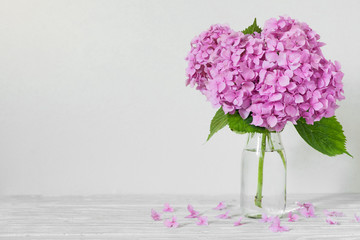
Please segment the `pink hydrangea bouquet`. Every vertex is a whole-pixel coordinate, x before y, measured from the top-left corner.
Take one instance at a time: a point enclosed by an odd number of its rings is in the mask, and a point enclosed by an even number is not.
[[[213,25],[206,31],[195,37],[191,42],[191,49],[186,58],[188,62],[186,85],[195,86],[211,103],[214,107],[219,108],[211,122],[208,140],[218,131],[228,125],[231,130],[237,133],[257,133],[268,134],[274,132],[282,132],[287,122],[292,122],[300,136],[313,148],[329,156],[333,156],[344,153],[350,155],[346,150],[345,144],[346,140],[341,125],[334,116],[338,100],[344,99],[342,79],[344,75],[339,62],[326,59],[323,54],[321,48],[325,43],[319,41],[320,36],[305,23],[300,22],[289,17],[267,19],[263,31],[256,23],[256,18],[253,24],[243,31],[235,31],[226,25]]]
[[[224,25],[214,25],[191,41],[191,50],[187,57],[188,63],[186,84],[194,87],[207,97],[214,107],[220,107],[212,122],[208,140],[217,131],[227,125],[235,132],[251,132],[282,131],[288,121],[292,122],[305,141],[317,150],[330,156],[344,153],[349,154],[345,148],[345,137],[340,124],[334,116],[337,106],[336,101],[344,99],[341,67],[339,62],[327,60],[322,53],[321,48],[325,44],[319,41],[320,36],[306,24],[287,17],[280,17],[280,19],[268,19],[263,30],[256,25],[256,18],[253,24],[242,32],[237,32]]]

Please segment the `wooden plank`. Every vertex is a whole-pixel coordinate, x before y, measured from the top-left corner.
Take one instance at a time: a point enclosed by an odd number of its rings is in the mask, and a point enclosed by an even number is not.
[[[150,239],[158,240],[165,239],[238,239],[293,239],[360,239],[360,223],[355,222],[354,217],[355,212],[360,215],[360,194],[308,194],[306,195],[290,195],[288,199],[288,210],[296,208],[295,201],[309,201],[315,205],[317,217],[308,219],[302,218],[297,223],[290,223],[282,218],[282,224],[287,226],[292,230],[284,233],[272,233],[268,228],[269,224],[264,224],[252,219],[245,219],[246,224],[235,228],[232,223],[239,217],[239,207],[238,196],[190,196],[183,195],[179,196],[129,195],[118,196],[114,195],[44,197],[40,196],[0,196],[0,240],[47,239]],[[150,218],[151,207],[160,212],[165,202],[170,203],[175,209],[175,213],[163,213],[163,217],[168,218],[175,214],[180,224],[178,229],[169,229],[164,226],[162,221],[156,222]],[[196,219],[183,218],[188,214],[186,209],[188,202],[204,215],[209,217],[209,226],[199,226],[195,224]],[[330,225],[325,222],[324,209],[334,210],[343,212],[346,216],[335,218],[341,225]],[[221,212],[212,209],[220,201],[226,201],[231,219],[218,219],[214,217]]]

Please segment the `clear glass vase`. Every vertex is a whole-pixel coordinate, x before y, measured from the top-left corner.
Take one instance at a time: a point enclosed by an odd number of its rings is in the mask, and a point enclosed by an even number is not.
[[[241,189],[240,204],[241,214],[247,217],[254,218],[261,218],[263,213],[273,216],[280,216],[284,213],[286,205],[286,161],[285,152],[281,140],[280,133],[274,132],[269,132],[267,133],[249,133],[246,146],[243,151],[241,169]]]

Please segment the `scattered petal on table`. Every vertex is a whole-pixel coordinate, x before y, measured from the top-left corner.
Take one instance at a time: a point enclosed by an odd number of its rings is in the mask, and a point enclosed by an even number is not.
[[[165,203],[164,206],[163,212],[174,212],[174,209],[167,203]]]
[[[198,218],[198,222],[195,223],[200,226],[201,225],[208,225],[208,218],[205,216],[199,216]]]
[[[219,204],[213,209],[218,210],[222,210],[226,208],[226,204],[223,202],[219,202]]]
[[[289,228],[285,226],[281,226],[280,224],[280,220],[278,216],[274,217],[272,223],[269,228],[271,231],[276,232],[280,232],[289,231]]]
[[[300,214],[307,218],[314,217],[315,217],[314,211],[315,212],[314,208],[312,205],[308,207],[302,207],[298,210]]]
[[[177,228],[179,224],[178,223],[176,220],[176,217],[174,216],[173,215],[172,219],[168,219],[164,221],[164,225],[169,228]]]
[[[354,217],[355,217],[355,221],[360,223],[360,216],[357,216],[355,212]]]
[[[151,209],[151,216],[153,219],[153,220],[157,221],[161,220],[161,215],[158,213],[153,209]]]
[[[335,225],[339,224],[339,223],[333,220],[329,217],[327,217],[326,222],[330,224],[331,225]]]
[[[226,219],[230,218],[228,215],[229,211],[228,210],[225,214],[221,214],[215,217],[221,219]]]
[[[303,203],[297,202],[295,203],[301,208],[306,208],[307,209],[311,207],[315,207],[314,206],[313,204],[308,202],[307,203]]]
[[[187,208],[190,213],[191,214],[185,217],[186,218],[197,218],[199,216],[199,212],[195,211],[192,205],[188,204],[188,207]]]
[[[300,217],[296,214],[294,214],[290,211],[288,214],[288,219],[289,217],[288,221],[291,222],[296,222],[299,218]]]
[[[271,216],[267,216],[267,215],[263,213],[262,216],[262,218],[258,221],[264,223],[268,222],[272,222],[273,221],[273,217]]]
[[[242,217],[241,216],[238,221],[234,222],[234,226],[239,226],[245,224],[240,222],[244,219]]]
[[[190,204],[188,204],[187,209],[190,213],[191,213],[195,212],[194,207]]]
[[[324,210],[324,214],[327,216],[332,216],[341,217],[345,215],[341,212],[332,211]]]

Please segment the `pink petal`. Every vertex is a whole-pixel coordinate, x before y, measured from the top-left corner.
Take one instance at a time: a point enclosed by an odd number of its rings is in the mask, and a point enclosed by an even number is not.
[[[259,125],[263,124],[263,120],[260,115],[253,115],[253,120],[251,124],[257,126],[261,126]]]
[[[341,70],[341,66],[339,62],[335,60],[334,64],[335,62],[336,71],[340,71]]]
[[[262,114],[267,115],[267,114],[271,114],[271,111],[273,107],[272,105],[263,105],[263,108],[261,110]]]
[[[331,225],[338,225],[339,223],[333,220],[329,217],[327,217],[326,222],[330,224]]]
[[[280,221],[279,217],[275,217],[273,220],[272,224],[270,225],[269,229],[274,232],[280,232],[289,231],[289,228],[285,226],[280,226]]]
[[[228,215],[229,212],[228,211],[224,214],[221,214],[215,217],[221,219],[226,219],[230,218]]]
[[[244,224],[245,223],[241,223],[241,222],[243,218],[241,216],[238,221],[234,222],[234,226],[239,226]]]
[[[193,206],[189,204],[188,204],[187,209],[191,214],[194,210]]]
[[[174,217],[173,215],[172,219],[168,219],[164,221],[164,225],[169,228],[177,228],[179,224],[177,223],[175,215]]]
[[[290,81],[289,77],[287,76],[282,76],[280,77],[279,77],[278,81],[280,86],[284,87],[288,85]]]
[[[314,104],[311,106],[315,109],[314,110],[318,111],[319,110],[323,107],[323,104],[320,102],[318,102]]]
[[[171,228],[173,224],[171,221],[172,220],[165,220],[164,223],[165,226],[169,228]]]
[[[234,110],[234,106],[230,106],[226,104],[223,104],[222,109],[223,107],[223,110],[226,114],[233,111]]]
[[[246,119],[249,115],[250,112],[246,110],[239,109],[238,111],[240,115],[243,119]]]
[[[355,221],[360,223],[360,216],[358,216],[355,214],[354,213]]]
[[[276,62],[278,58],[278,54],[275,52],[267,52],[265,55],[266,60],[270,62]]]
[[[243,73],[242,71],[242,75],[245,80],[249,80],[254,78],[255,74],[252,69],[247,68]]]
[[[267,61],[263,61],[262,67],[263,69],[262,70],[270,68],[274,66],[276,64]],[[196,70],[193,71],[194,73],[191,72],[193,74],[190,75],[190,73],[188,74],[191,76],[196,72],[194,71]],[[189,71],[190,72],[190,69]]]
[[[158,213],[153,209],[151,209],[151,217],[152,217],[154,221],[158,221],[161,220],[161,215]]]
[[[276,81],[277,78],[276,78],[275,74],[271,73],[268,73],[265,78],[265,83],[269,85],[274,85]]]
[[[329,217],[330,216],[332,216],[341,217],[345,215],[341,212],[331,211],[333,212],[331,212],[327,210],[324,210],[324,214]]]
[[[314,207],[312,206],[307,207],[309,208],[303,207],[299,209],[300,214],[308,218],[311,217],[315,217],[314,212]]]
[[[208,225],[208,218],[205,216],[202,216],[198,217],[198,222],[195,223],[200,226],[201,225]]]
[[[284,51],[284,46],[282,42],[278,42],[277,46],[277,50],[282,51]]]
[[[264,223],[273,221],[274,218],[270,216],[265,215],[267,214],[262,214],[262,219],[259,220],[259,222],[263,222]]]
[[[186,218],[197,218],[199,216],[199,212],[195,211],[192,205],[188,204],[188,207],[187,208],[190,213],[191,214],[185,217]]]
[[[269,228],[271,231],[276,232],[280,232],[289,231],[289,228],[284,226],[278,226],[274,225],[276,226],[271,225]]]
[[[291,78],[293,77],[293,71],[289,70],[287,70],[284,72],[285,76],[289,76],[287,77]]]
[[[275,18],[272,18],[268,19],[265,23],[265,27],[263,28],[270,30],[276,30],[278,26],[277,25],[277,19]]]
[[[280,93],[275,93],[271,95],[269,99],[269,101],[277,101],[281,99],[282,98],[282,94]]]
[[[219,202],[219,204],[213,209],[218,210],[222,210],[226,208],[226,204],[223,202]]]
[[[288,86],[285,88],[289,89],[287,90],[291,92],[292,91],[296,89],[297,88],[297,84],[293,82],[290,82]]]
[[[286,54],[285,52],[280,52],[279,56],[277,60],[279,66],[285,66],[287,65]]]
[[[248,91],[249,92],[251,92],[254,88],[255,86],[253,82],[245,82],[242,87],[244,89]]]
[[[189,212],[193,214],[197,214],[199,212],[195,211],[195,210],[192,205],[189,204],[187,208]]]
[[[292,222],[296,222],[299,218],[300,217],[296,214],[291,213],[293,212],[289,212],[288,216],[289,220],[287,221]]]
[[[197,212],[193,213],[191,213],[191,214],[184,217],[186,218],[198,218],[199,217],[199,213]]]
[[[297,111],[295,107],[291,106],[287,106],[285,109],[285,111],[289,116],[294,117],[296,115]]]
[[[276,104],[275,102],[274,108],[275,106],[275,111],[280,111],[284,109],[284,105],[282,103],[278,102]]]
[[[218,82],[218,92],[220,93],[226,88],[226,84],[224,82],[220,82],[219,84]]]
[[[167,203],[165,203],[164,206],[163,212],[174,212],[174,209]]]
[[[295,103],[300,103],[304,102],[304,100],[302,96],[303,95],[298,94],[296,95],[295,96]]]
[[[289,231],[289,228],[285,226],[280,226],[279,232]]]
[[[298,202],[296,202],[297,205],[301,207],[308,208],[312,206],[312,207],[315,206],[311,203],[307,202],[302,204]]]
[[[276,216],[272,218],[272,223],[275,225],[280,225],[280,220],[278,216]]]
[[[267,122],[272,129],[277,123],[277,118],[276,117],[272,115],[273,116],[269,116],[267,119]]]

